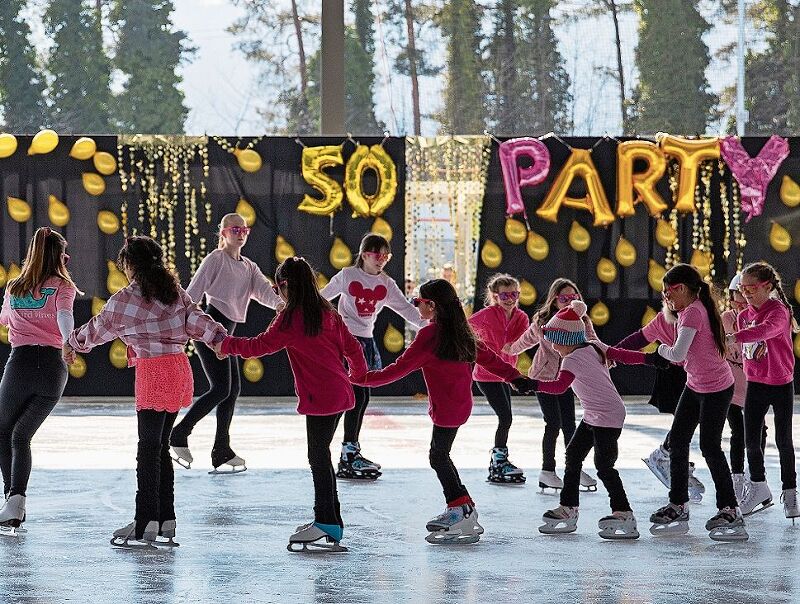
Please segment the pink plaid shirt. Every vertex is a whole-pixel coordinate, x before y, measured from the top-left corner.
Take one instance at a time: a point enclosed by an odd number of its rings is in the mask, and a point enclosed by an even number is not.
[[[227,334],[225,328],[199,309],[185,291],[179,286],[179,298],[172,304],[166,305],[157,300],[145,302],[138,284],[134,282],[111,297],[100,313],[84,325],[71,333],[68,342],[77,352],[87,353],[94,347],[119,337],[128,347],[129,366],[135,364],[135,357],[150,358],[182,352],[189,339],[200,340],[209,345],[222,340]]]

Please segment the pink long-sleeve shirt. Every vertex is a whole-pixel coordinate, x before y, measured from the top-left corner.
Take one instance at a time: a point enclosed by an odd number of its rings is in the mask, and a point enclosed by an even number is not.
[[[514,308],[510,318],[506,316],[505,310],[499,305],[491,305],[475,313],[469,318],[469,322],[476,334],[490,350],[499,356],[502,360],[511,365],[516,366],[518,355],[502,352],[503,347],[516,341],[528,329],[528,319],[525,313],[518,308]],[[479,364],[476,364],[473,371],[473,377],[474,381],[495,382],[505,381],[489,371]]]
[[[528,373],[529,378],[541,380],[554,380],[558,374],[561,362],[561,358],[550,342],[542,337],[542,329],[535,319],[531,321],[529,328],[510,346],[509,354],[516,355],[539,344]],[[584,317],[586,336],[586,341],[596,341],[597,337],[591,321],[588,317]]]
[[[735,342],[726,342],[726,353],[725,357],[730,367],[734,377],[734,391],[731,403],[743,408],[745,400],[746,392],[746,379],[743,368],[742,349],[742,344]],[[724,330],[726,334],[736,333],[737,315],[734,310],[730,309],[725,311],[721,314],[721,318]]]
[[[793,352],[790,310],[778,299],[769,299],[758,308],[749,306],[739,313],[737,320],[736,342],[743,345],[743,356],[744,372],[748,381],[774,385],[783,385],[793,381],[795,360]],[[762,341],[766,346],[766,354],[759,358],[754,358],[756,349]]]

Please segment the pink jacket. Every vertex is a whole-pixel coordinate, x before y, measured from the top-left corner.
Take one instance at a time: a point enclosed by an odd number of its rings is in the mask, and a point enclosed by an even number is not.
[[[541,326],[533,319],[529,327],[510,347],[509,354],[516,355],[539,344],[527,376],[533,379],[551,381],[556,379],[559,372],[561,357],[553,348],[551,343],[543,338]],[[584,320],[586,328],[586,340],[589,341],[598,339],[590,319],[584,315]]]
[[[769,299],[759,309],[749,306],[738,315],[737,322],[738,330],[735,335],[737,343],[743,344],[744,371],[748,381],[774,385],[784,385],[794,380],[794,361],[790,312],[782,302],[776,299]],[[754,351],[762,341],[766,346],[767,352],[762,358],[755,358],[747,351]]]
[[[505,310],[500,305],[491,305],[477,312],[469,318],[469,322],[476,334],[492,352],[496,354],[504,361],[512,366],[516,366],[518,355],[509,354],[502,351],[503,347],[516,341],[528,329],[528,319],[525,313],[518,308],[514,309],[510,319],[506,318]],[[505,381],[476,363],[473,372],[474,381],[495,382]]]

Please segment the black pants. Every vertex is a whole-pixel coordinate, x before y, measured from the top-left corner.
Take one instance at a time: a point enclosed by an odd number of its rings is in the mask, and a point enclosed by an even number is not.
[[[794,393],[793,382],[783,385],[770,385],[748,381],[744,413],[745,437],[750,477],[753,482],[765,481],[764,455],[761,446],[761,437],[767,411],[771,405],[774,413],[775,439],[779,454],[782,489],[796,489],[795,455],[792,434],[793,399]]]
[[[489,404],[496,414],[498,418],[498,425],[495,435],[494,447],[507,447],[508,436],[512,421],[511,392],[510,386],[504,382],[477,382],[477,386],[486,398]]]
[[[621,434],[622,428],[594,427],[581,420],[566,450],[566,464],[564,476],[564,485],[560,498],[560,503],[565,506],[579,506],[579,498],[580,476],[583,462],[594,447],[594,461],[598,476],[608,492],[612,511],[631,511],[621,479],[614,465],[618,457],[618,440]]]
[[[136,521],[136,536],[140,537],[149,521],[155,520],[159,522],[175,519],[174,500],[174,474],[172,462],[169,452],[169,439],[177,414],[164,411],[140,410],[137,414],[138,430],[137,466]]]
[[[728,413],[728,424],[731,430],[730,443],[730,466],[732,474],[744,474],[745,450],[745,437],[743,408],[731,403]],[[766,425],[763,425],[761,443],[762,456],[766,446],[767,432]]]
[[[323,524],[344,526],[341,516],[337,489],[335,472],[332,464],[330,448],[341,414],[325,416],[306,416],[308,458],[312,474],[315,495],[314,514],[314,521]]]
[[[370,400],[370,388],[354,385],[352,385],[355,397],[355,404],[354,408],[344,413],[344,442],[358,442],[365,412]],[[381,358],[374,338],[367,338],[355,336],[361,345],[364,353],[366,363],[369,370],[378,370],[382,368]]]
[[[575,431],[576,424],[574,395],[571,389],[562,394],[556,395],[537,392],[537,397],[541,407],[545,426],[542,441],[542,453],[543,457],[542,470],[554,471],[556,467],[555,453],[559,431],[563,432],[565,446],[568,445]]]
[[[225,457],[222,462],[227,461],[230,457],[230,427],[234,413],[235,405],[241,389],[239,363],[234,355],[222,360],[218,359],[214,351],[201,342],[195,342],[196,351],[210,386],[209,390],[199,397],[181,420],[175,426],[170,441],[173,446],[188,446],[188,437],[197,423],[216,407],[217,424],[212,456],[217,453],[220,458]],[[224,326],[231,336],[237,324],[229,319],[213,306],[208,306],[206,312],[215,320]]]
[[[51,412],[61,397],[68,378],[67,366],[62,359],[60,350],[49,346],[30,345],[13,348],[6,364],[0,384],[0,459],[5,495],[25,495],[32,467],[31,440],[38,429]]]
[[[715,485],[717,506],[720,510],[725,507],[735,508],[737,504],[728,463],[721,446],[722,433],[733,392],[733,385],[722,391],[710,393],[698,393],[686,386],[680,398],[670,432],[671,450],[671,489],[669,494],[670,502],[677,504],[683,504],[689,501],[688,488],[689,452],[692,437],[698,425],[700,426],[700,449],[710,471]]]
[[[454,440],[459,428],[447,428],[434,425],[432,435],[429,457],[430,465],[435,471],[443,489],[445,501],[449,503],[462,497],[469,496],[467,489],[461,482],[458,472],[450,458],[450,454]]]

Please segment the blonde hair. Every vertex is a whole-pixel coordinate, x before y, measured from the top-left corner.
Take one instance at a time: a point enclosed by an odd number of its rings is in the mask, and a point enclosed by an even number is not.
[[[242,220],[246,224],[246,220],[242,216],[237,213],[228,213],[222,217],[218,229],[218,249],[222,249],[224,246],[224,238],[222,234],[222,230],[230,225],[230,224],[234,218],[238,218]]]
[[[531,319],[541,325],[545,324],[557,312],[556,303],[556,299],[561,292],[568,287],[572,287],[582,301],[583,296],[575,283],[569,279],[563,278],[557,278],[550,286],[547,297],[543,303],[535,313]]]
[[[800,327],[794,316],[793,310],[783,289],[781,277],[777,270],[769,264],[765,262],[756,262],[748,265],[742,270],[742,275],[746,274],[751,275],[762,282],[769,282],[772,286],[782,304],[784,304],[790,312],[792,333],[800,331]]]
[[[63,236],[48,227],[41,227],[35,231],[34,236],[29,243],[26,256],[19,276],[8,283],[9,294],[19,298],[34,291],[36,287],[51,277],[58,277],[73,287],[79,294],[83,294],[74,283],[64,262],[63,256],[67,247],[67,243]]]
[[[484,296],[484,303],[487,307],[495,304],[494,294],[498,293],[501,287],[513,287],[520,288],[520,283],[517,279],[506,273],[497,273],[490,278],[487,284]]]

